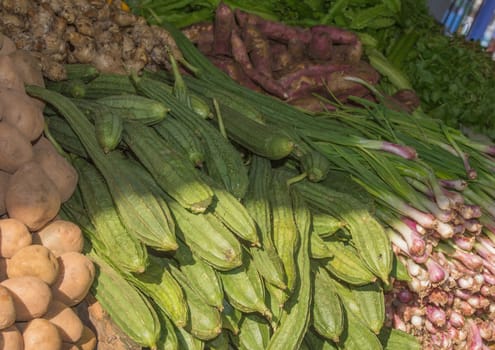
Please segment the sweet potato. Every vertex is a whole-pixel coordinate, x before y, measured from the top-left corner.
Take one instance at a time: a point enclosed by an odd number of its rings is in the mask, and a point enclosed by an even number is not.
[[[302,61],[297,64],[290,67],[290,71],[280,77],[277,81],[283,89],[294,91],[298,89],[300,84],[322,85],[322,79],[330,73],[339,71],[343,71],[351,68],[351,66],[343,64],[325,63],[327,64],[316,64],[313,62],[305,60],[307,61]]]
[[[13,60],[23,82],[28,85],[33,85],[45,87],[44,80],[41,69],[41,63],[39,59],[26,50],[19,49],[9,54],[9,57]]]
[[[13,299],[9,291],[4,287],[0,285],[0,330],[7,328],[11,326],[15,323],[16,317],[15,307]]]
[[[59,274],[57,279],[51,288],[54,298],[69,306],[73,306],[81,302],[87,294],[95,278],[95,268],[93,262],[83,254],[75,252],[67,252],[58,257],[59,265]]]
[[[315,31],[311,30],[312,36],[311,34],[311,39],[308,45],[308,53],[309,57],[311,57],[316,60],[320,60],[325,61],[330,59],[332,55],[332,40],[327,32],[319,31]]]
[[[15,62],[10,56],[6,55],[0,55],[0,86],[4,88],[9,88],[20,92],[24,92],[24,83],[20,74],[16,66]]]
[[[272,58],[271,64],[271,68],[274,74],[274,78],[277,72],[286,69],[293,61],[293,59],[289,52],[287,45],[273,41],[270,41],[269,44],[270,50],[270,54]]]
[[[14,256],[19,250],[32,244],[32,237],[26,226],[20,221],[14,218],[7,218],[3,219],[0,219],[0,257],[6,258],[10,258]]]
[[[44,171],[56,186],[60,195],[60,199],[62,203],[69,199],[72,195],[77,185],[78,177],[77,171],[75,169],[63,156],[59,154],[51,142],[43,136],[33,144],[34,160],[40,164]]]
[[[348,30],[341,28],[333,26],[325,25],[316,25],[311,28],[311,33],[316,33],[321,32],[327,33],[330,39],[334,42],[340,44],[353,44],[360,40],[359,39],[358,36],[354,33]]]
[[[287,95],[283,89],[270,77],[268,77],[255,70],[252,64],[248,55],[246,47],[239,34],[235,30],[231,34],[231,38],[232,52],[235,60],[239,63],[241,67],[248,77],[258,84],[265,90],[270,93],[278,97],[283,99],[287,98]]]
[[[36,244],[41,244],[51,250],[56,257],[68,252],[82,252],[84,242],[82,232],[79,226],[73,222],[60,219],[55,219],[40,230],[32,233],[32,241]]]
[[[40,164],[34,161],[30,161],[21,166],[11,177],[9,183],[9,187],[7,191],[5,201],[8,214],[11,218],[17,219],[25,224],[30,231],[36,231],[43,227],[57,215],[60,209],[61,202],[57,187],[44,171]]]
[[[10,327],[0,330],[0,350],[24,350],[23,338],[21,333],[15,325],[10,326]]]
[[[74,310],[67,306],[61,302],[53,299],[48,309],[43,318],[49,321],[54,324],[57,328],[63,341],[73,343],[78,341],[81,337],[83,333],[84,326],[81,320]]]
[[[22,334],[24,343],[24,350],[61,350],[62,346],[62,340],[60,335],[56,326],[46,319],[41,318],[37,318],[30,321],[30,322],[23,326]]]
[[[0,121],[0,169],[9,173],[14,173],[19,167],[33,158],[33,150],[29,139],[19,130],[7,122]]]
[[[16,321],[29,321],[35,318],[43,316],[47,311],[52,298],[52,294],[48,285],[39,278],[30,276],[24,276],[22,277],[8,278],[0,283],[0,285],[8,289],[13,299],[16,313]]]
[[[210,22],[201,22],[192,25],[186,28],[182,29],[182,32],[191,42],[195,44],[200,52],[207,55],[212,53],[213,49],[214,35],[213,28],[213,24]]]
[[[92,350],[96,349],[97,342],[97,338],[95,333],[88,327],[84,326],[82,335],[81,338],[74,344],[78,345],[81,350]]]
[[[8,37],[0,33],[0,55],[8,55],[16,51],[17,49],[15,43]]]
[[[20,249],[10,260],[7,267],[7,276],[10,278],[26,276],[31,276],[39,278],[49,285],[51,285],[56,279],[58,277],[59,265],[56,257],[48,248],[41,245],[33,244]]]
[[[214,23],[213,28],[213,53],[216,55],[220,55],[231,56],[231,42],[230,38],[231,34],[235,27],[234,15],[231,9],[227,5],[222,2],[221,1],[215,11]]]
[[[0,170],[0,216],[6,214],[5,199],[5,194],[7,190],[8,184],[8,182],[10,178],[10,174],[2,170]]]
[[[232,59],[228,57],[214,56],[209,56],[209,58],[214,65],[228,75],[234,80],[240,84],[249,88],[256,91],[263,91],[260,87],[248,77],[239,64]]]
[[[19,130],[29,141],[33,141],[39,138],[43,131],[44,123],[43,109],[34,101],[38,101],[30,97],[25,93],[17,91],[12,89],[0,88],[0,119]]]
[[[272,72],[271,68],[272,64],[272,60],[270,48],[268,40],[257,28],[254,24],[248,24],[243,27],[242,33],[242,37],[245,43],[248,54],[251,61],[255,70],[264,75],[268,77],[272,77]]]

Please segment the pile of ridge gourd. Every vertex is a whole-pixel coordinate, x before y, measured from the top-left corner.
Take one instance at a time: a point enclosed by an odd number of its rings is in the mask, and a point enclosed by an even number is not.
[[[69,199],[76,187],[78,176],[71,164],[59,154],[53,145],[43,134],[44,124],[43,108],[44,103],[27,95],[24,88],[25,84],[45,86],[39,63],[28,51],[18,50],[10,39],[1,35],[0,61],[0,176],[0,350],[55,349],[79,349],[90,350],[96,348],[96,334],[82,322],[75,308],[86,296],[95,277],[95,268],[91,260],[83,254],[83,236],[81,230],[75,223],[61,219],[58,215],[62,203]]]

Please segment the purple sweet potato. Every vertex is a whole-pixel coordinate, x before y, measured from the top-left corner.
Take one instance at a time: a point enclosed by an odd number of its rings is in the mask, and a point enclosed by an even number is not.
[[[285,69],[294,61],[293,58],[289,52],[287,45],[273,41],[269,41],[270,50],[270,54],[272,58],[271,65],[272,72],[276,73]]]
[[[231,34],[235,27],[235,22],[234,15],[231,9],[225,4],[221,2],[215,11],[215,15],[213,29],[214,34],[213,47],[213,53],[217,55],[227,55],[227,56],[231,54],[231,42],[230,38]]]
[[[267,38],[258,30],[254,24],[248,24],[243,27],[242,36],[243,40],[244,40],[249,57],[255,70],[264,75],[268,77],[272,77],[272,69],[271,71],[272,60],[269,43]]]
[[[182,30],[183,34],[193,43],[196,45],[199,51],[206,55],[212,53],[213,49],[214,36],[213,25],[211,22],[199,22],[201,23],[194,24]]]
[[[241,85],[242,85],[256,91],[262,91],[260,87],[247,76],[239,64],[231,58],[227,57],[213,56],[208,56],[209,60],[218,68],[224,72]]]
[[[255,70],[250,60],[249,56],[247,52],[246,47],[239,34],[235,30],[231,34],[231,39],[232,51],[234,58],[241,66],[247,76],[258,84],[265,90],[273,95],[283,99],[287,98],[287,94],[285,92],[275,80],[262,74]]]
[[[325,25],[316,25],[310,28],[312,33],[324,32],[328,34],[330,38],[334,43],[343,44],[353,44],[359,40],[356,34],[348,30],[341,28],[333,26]]]
[[[308,56],[316,60],[320,60],[325,61],[330,59],[332,55],[332,41],[329,34],[327,32],[319,31],[315,31],[311,30],[312,34],[311,39],[308,45]]]
[[[303,40],[296,36],[297,37],[290,38],[287,43],[288,51],[294,62],[296,62],[304,59],[306,55],[307,45]]]
[[[342,71],[351,67],[349,65],[341,64],[328,63],[324,64],[315,64],[310,61],[304,61],[292,66],[290,71],[286,74],[278,79],[279,84],[285,89],[291,89],[291,90],[301,82],[305,80],[308,81],[312,79],[318,80],[332,72],[338,71]]]

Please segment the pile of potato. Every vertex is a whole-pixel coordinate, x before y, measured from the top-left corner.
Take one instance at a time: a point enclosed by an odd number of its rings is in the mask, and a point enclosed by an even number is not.
[[[82,253],[83,237],[80,228],[74,223],[59,219],[60,205],[69,198],[76,188],[78,177],[70,162],[60,155],[53,144],[43,135],[44,124],[43,103],[28,96],[24,89],[25,84],[44,85],[39,62],[29,52],[17,49],[10,39],[0,34],[0,350],[27,350],[92,349],[96,348],[96,336],[90,328],[83,324],[74,307],[85,298],[95,278],[95,268],[91,260]]]

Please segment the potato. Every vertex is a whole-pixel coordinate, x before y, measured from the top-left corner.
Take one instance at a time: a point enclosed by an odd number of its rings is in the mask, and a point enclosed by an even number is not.
[[[16,317],[15,307],[13,299],[9,291],[4,287],[0,285],[0,330],[7,328],[11,326],[15,323]]]
[[[61,205],[60,196],[56,186],[37,162],[31,161],[21,166],[11,177],[5,199],[7,211],[10,217],[18,219],[26,225],[30,231],[35,231],[42,228],[58,214]]]
[[[97,338],[95,333],[88,326],[84,326],[83,332],[81,338],[74,344],[78,345],[81,350],[92,350],[96,349],[97,342]]]
[[[49,285],[54,283],[58,276],[59,270],[59,266],[57,258],[48,248],[41,245],[32,244],[19,250],[10,260],[7,267],[7,274],[8,278],[27,276],[32,276],[37,277]]]
[[[24,350],[24,344],[22,335],[16,326],[12,325],[10,327],[0,330],[0,350]]]
[[[62,342],[61,337],[55,325],[45,319],[39,318],[35,318],[25,325],[23,327],[22,333],[24,344],[24,350],[62,350]]]
[[[51,142],[46,137],[41,137],[33,146],[34,158],[41,166],[50,179],[54,182],[58,189],[62,203],[69,199],[73,193],[77,185],[78,178],[78,174],[74,167],[62,156],[58,152]]]
[[[19,73],[14,61],[10,56],[4,55],[0,55],[0,86],[22,92],[25,91],[24,87],[24,83],[20,74]]]
[[[27,227],[20,221],[16,219],[12,218],[8,218],[4,219],[0,219],[0,257],[10,258],[16,254],[19,250],[32,244],[32,236]]]
[[[40,59],[36,57],[26,50],[19,49],[9,54],[9,57],[14,61],[18,71],[24,83],[28,85],[34,85],[38,86],[43,87],[45,86]]]
[[[29,321],[35,318],[43,316],[47,311],[52,298],[52,294],[48,285],[39,278],[31,276],[24,276],[22,277],[8,278],[0,283],[0,285],[8,289],[13,299],[16,312],[16,321]]]
[[[83,333],[84,326],[81,320],[74,310],[69,307],[61,302],[57,300],[52,300],[47,312],[43,317],[53,323],[57,328],[61,336],[63,342],[67,342],[74,343],[78,341],[81,337]]]
[[[7,190],[8,186],[8,182],[10,178],[10,174],[4,171],[0,170],[0,215],[2,215],[6,214],[5,198],[5,194]]]
[[[0,55],[8,55],[16,51],[18,49],[17,48],[14,42],[8,37],[0,33]]]
[[[25,92],[4,88],[0,88],[0,119],[18,129],[29,141],[33,141],[39,138],[43,131],[44,123],[43,108],[36,103],[38,101],[28,96]]]
[[[32,233],[32,239],[34,244],[41,244],[51,250],[56,257],[60,256],[62,254],[69,252],[82,252],[84,241],[82,232],[79,226],[73,222],[61,219],[55,219],[39,231]]]
[[[57,279],[51,287],[54,299],[58,300],[69,306],[74,306],[83,300],[87,294],[95,278],[95,268],[93,262],[87,257],[84,254],[75,252],[67,252],[58,257],[59,265],[59,274]]]
[[[19,130],[7,122],[1,121],[0,124],[0,170],[13,174],[20,166],[33,159],[33,148],[29,139],[24,136]]]

